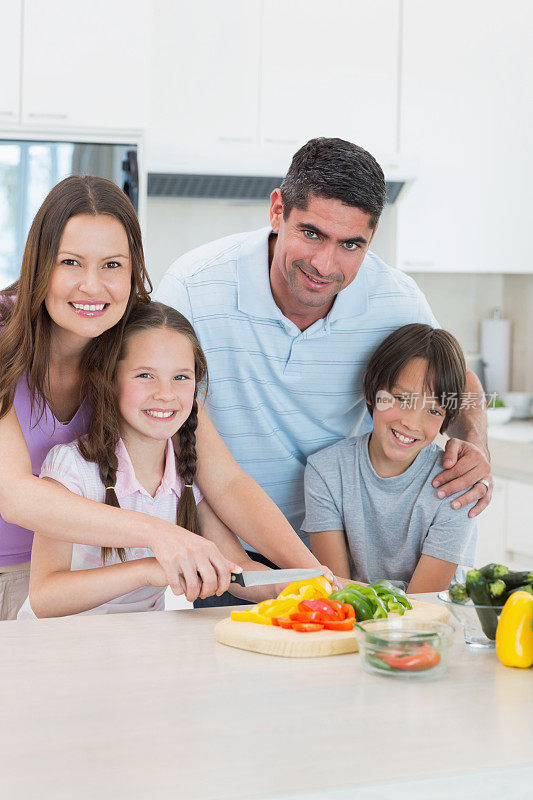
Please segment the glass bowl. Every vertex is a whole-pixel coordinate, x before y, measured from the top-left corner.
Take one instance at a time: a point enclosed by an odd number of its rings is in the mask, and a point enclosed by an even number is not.
[[[503,606],[492,606],[475,605],[469,598],[463,603],[451,601],[448,590],[438,593],[438,599],[445,604],[453,615],[462,625],[466,644],[475,648],[494,648],[497,622]]]
[[[367,620],[356,624],[356,632],[363,668],[369,673],[405,679],[425,679],[438,677],[446,671],[448,651],[453,639],[454,629],[447,624],[440,622],[410,620],[402,617]]]

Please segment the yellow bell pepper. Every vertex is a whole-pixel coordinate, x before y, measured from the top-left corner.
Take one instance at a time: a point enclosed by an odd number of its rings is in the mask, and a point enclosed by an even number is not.
[[[271,618],[258,613],[256,605],[248,609],[241,611],[231,611],[231,619],[234,621],[250,622],[258,624],[271,625],[272,623]]]
[[[512,667],[527,668],[533,666],[533,595],[523,591],[513,592],[506,602],[500,616],[496,633],[496,650],[499,660],[506,666]]]
[[[329,581],[323,576],[319,576],[308,580],[292,582],[280,593],[279,598],[292,594],[300,595],[302,588],[310,587],[313,589],[313,593],[312,597],[307,597],[304,599],[322,599],[327,598],[332,591],[332,587]]]
[[[279,594],[278,598],[266,600],[245,610],[231,611],[231,620],[236,621],[241,621],[267,625],[272,624],[272,617],[286,617],[298,611],[298,606],[303,600],[327,598],[332,590],[331,584],[321,575],[320,577],[291,583]]]
[[[269,617],[284,617],[296,611],[301,598],[295,596],[284,598],[264,601],[258,605],[258,613]]]

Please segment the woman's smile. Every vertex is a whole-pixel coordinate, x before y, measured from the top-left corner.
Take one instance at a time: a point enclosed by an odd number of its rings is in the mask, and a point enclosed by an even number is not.
[[[93,317],[102,316],[109,307],[111,305],[107,302],[95,301],[83,301],[77,302],[70,300],[68,304],[78,316],[85,317]]]

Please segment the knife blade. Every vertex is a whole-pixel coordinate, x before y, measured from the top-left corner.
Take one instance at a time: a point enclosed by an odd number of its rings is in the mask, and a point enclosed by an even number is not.
[[[236,583],[246,588],[277,583],[289,582],[309,579],[320,576],[324,574],[323,570],[317,569],[275,569],[277,570],[254,571],[244,571],[241,573],[231,573],[231,583]]]

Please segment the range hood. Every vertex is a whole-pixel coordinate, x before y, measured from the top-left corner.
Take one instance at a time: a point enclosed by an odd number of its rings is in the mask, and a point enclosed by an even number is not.
[[[177,149],[171,153],[148,153],[148,197],[163,197],[257,201],[265,201],[275,187],[279,187],[283,177],[298,146],[257,147],[230,145],[221,145],[208,148],[190,149]],[[397,156],[376,156],[385,173],[388,205],[395,203],[408,183],[414,179],[413,163]]]

